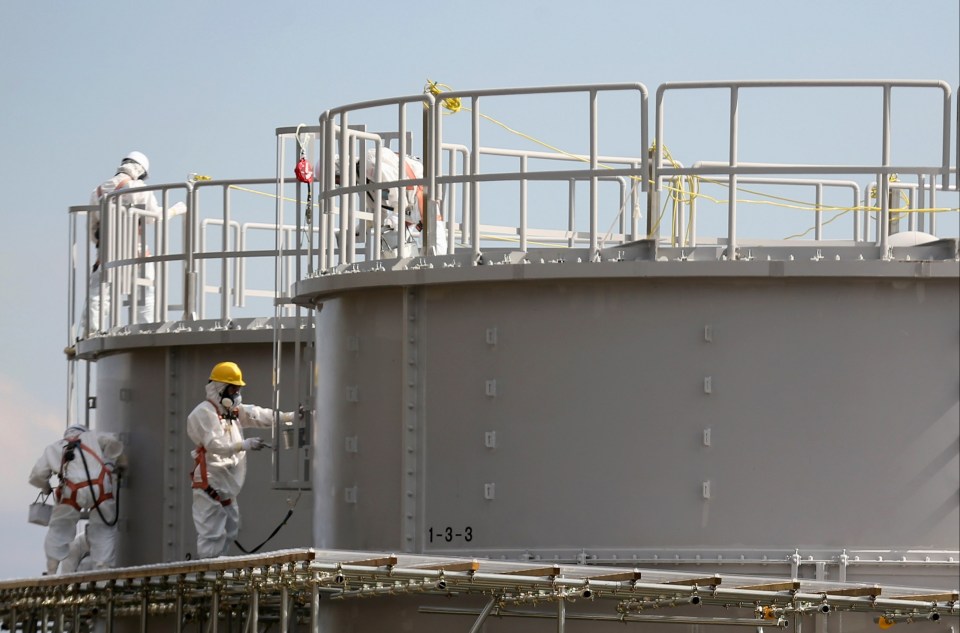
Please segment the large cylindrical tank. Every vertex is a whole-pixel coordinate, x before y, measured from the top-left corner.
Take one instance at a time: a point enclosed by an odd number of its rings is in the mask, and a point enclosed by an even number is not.
[[[755,572],[954,587],[956,566],[937,555],[960,547],[958,446],[960,322],[957,264],[952,262],[779,261],[732,262],[652,261],[510,265],[372,272],[308,280],[299,286],[301,298],[320,306],[316,319],[318,371],[313,479],[324,483],[315,490],[314,546],[608,563],[738,566],[730,573]],[[804,563],[828,560],[826,571]]]

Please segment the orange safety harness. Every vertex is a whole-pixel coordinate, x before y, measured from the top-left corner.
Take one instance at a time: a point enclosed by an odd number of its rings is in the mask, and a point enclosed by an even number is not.
[[[423,214],[425,209],[423,187],[421,186],[408,185],[406,189],[408,190],[414,190],[416,197],[421,219],[416,225],[418,230],[422,230],[423,223],[422,222]],[[405,161],[404,164],[406,175],[411,179],[416,179],[417,177],[412,165],[409,161]],[[406,221],[407,227],[414,223],[410,221]]]
[[[404,220],[407,227],[415,224],[415,228],[419,231],[423,231],[424,225],[423,219],[426,208],[425,204],[423,186],[408,185],[406,190],[415,190],[416,197],[421,219],[416,224],[409,220]],[[405,161],[404,165],[407,177],[411,179],[416,179],[417,177],[410,162]],[[442,215],[438,213],[436,219],[442,223],[443,218]]]
[[[215,501],[226,507],[232,504],[232,499],[223,500],[218,491],[209,485],[206,458],[206,449],[202,444],[198,444],[195,450],[196,455],[195,460],[195,466],[190,475],[193,489],[201,489]],[[211,401],[207,400],[213,406],[220,422],[224,419],[216,405]]]
[[[68,459],[62,458],[59,476],[60,482],[55,492],[55,498],[58,503],[69,505],[79,511],[83,510],[76,500],[79,491],[83,488],[98,486],[99,494],[94,501],[94,506],[98,506],[106,501],[114,498],[113,492],[105,492],[104,483],[110,471],[98,453],[80,441],[79,436],[67,438],[68,445],[73,444],[78,448],[94,457],[100,465],[100,472],[95,480],[88,479],[78,483],[73,482],[65,477],[64,473]],[[69,494],[64,494],[65,487]]]

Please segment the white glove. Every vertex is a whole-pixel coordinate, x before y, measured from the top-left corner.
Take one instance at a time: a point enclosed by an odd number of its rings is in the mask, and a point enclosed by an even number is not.
[[[173,218],[182,214],[186,213],[186,205],[182,202],[178,202],[167,209],[167,215],[168,219]]]
[[[248,451],[258,451],[264,448],[264,443],[262,439],[258,437],[251,437],[243,440],[242,445],[243,450]]]

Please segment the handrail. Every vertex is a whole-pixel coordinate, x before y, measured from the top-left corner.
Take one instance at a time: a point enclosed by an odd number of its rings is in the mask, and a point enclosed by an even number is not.
[[[773,80],[679,82],[660,84],[656,94],[656,159],[654,164],[656,192],[661,190],[660,179],[661,175],[698,173],[681,169],[671,169],[664,166],[664,96],[669,90],[726,89],[730,91],[728,167],[719,173],[727,174],[730,191],[735,193],[739,173],[755,173],[741,167],[738,162],[739,122],[739,90],[757,88],[783,88],[866,87],[882,89],[883,126],[881,161],[879,165],[846,167],[840,172],[836,166],[821,167],[798,165],[781,167],[765,174],[789,173],[801,175],[820,175],[831,173],[875,173],[881,181],[881,214],[879,246],[885,257],[887,252],[888,229],[887,182],[890,175],[896,171],[909,171],[901,167],[894,169],[891,164],[891,93],[893,88],[939,88],[943,93],[943,114],[941,132],[941,164],[938,170],[945,183],[949,178],[950,115],[952,108],[950,85],[943,81],[911,80]],[[728,205],[728,236],[730,258],[737,259],[737,200],[735,195],[730,195]],[[927,173],[932,171],[930,167],[920,168]]]
[[[150,185],[138,188],[137,192],[160,192],[163,201],[157,214],[115,202],[132,191],[123,190],[105,195],[99,205],[70,207],[71,252],[68,326],[70,339],[85,339],[97,333],[92,328],[99,322],[101,332],[111,332],[116,328],[168,321],[172,317],[187,321],[212,317],[226,323],[231,317],[231,308],[244,308],[245,296],[273,297],[276,291],[265,272],[279,256],[292,268],[306,253],[294,247],[298,228],[290,223],[277,228],[273,220],[272,206],[276,193],[259,191],[266,203],[258,205],[260,198],[238,202],[236,197],[245,186],[276,185],[274,178],[254,178]],[[101,320],[87,318],[87,307],[77,305],[82,295],[90,306],[89,270],[98,256],[89,239],[89,213],[98,210],[101,218],[100,269],[103,275],[101,293],[110,300],[101,302]],[[222,295],[213,315],[200,299],[208,291],[206,263],[219,259],[222,275],[212,292]],[[157,297],[153,313],[143,318],[137,313],[142,304],[136,290],[149,287]],[[253,242],[251,233],[282,233],[283,248],[262,248],[258,236]],[[220,227],[222,237],[228,225],[233,227],[217,249],[208,249],[209,228]],[[182,219],[170,214],[174,194],[183,198],[186,210]],[[155,281],[138,271],[145,266],[156,267],[157,273]],[[209,189],[218,193],[219,202],[211,206],[204,192]],[[139,238],[138,221],[142,218],[150,220]],[[176,305],[170,301],[172,284],[183,291],[175,293]],[[248,262],[262,261],[247,275]],[[76,324],[85,322],[84,332],[75,332]],[[86,250],[78,249],[78,240],[86,241]],[[171,275],[172,267],[177,265],[179,274]],[[138,243],[150,249],[139,250]]]
[[[475,90],[405,96],[361,102],[327,110],[305,132],[318,180],[308,188],[288,179],[284,171],[294,128],[278,128],[278,177],[149,185],[136,190],[161,196],[160,214],[125,208],[118,200],[130,190],[108,193],[98,207],[102,220],[101,260],[103,280],[102,326],[141,325],[139,288],[156,288],[157,302],[148,322],[205,318],[231,319],[233,309],[246,309],[246,298],[263,296],[270,282],[258,261],[273,256],[275,299],[306,274],[325,274],[383,257],[380,246],[383,214],[378,205],[366,202],[367,192],[422,186],[426,193],[424,252],[437,244],[437,217],[441,210],[448,237],[446,256],[468,253],[471,265],[478,265],[490,243],[481,233],[481,226],[505,225],[493,212],[513,218],[521,252],[538,247],[529,237],[565,228],[567,246],[587,246],[587,261],[596,261],[600,249],[611,244],[599,224],[614,210],[612,222],[619,222],[618,240],[638,240],[638,223],[646,196],[648,236],[659,239],[659,229],[650,235],[668,178],[718,176],[730,186],[725,240],[728,256],[735,259],[738,239],[736,216],[737,183],[762,183],[788,187],[808,186],[814,189],[814,240],[823,240],[822,191],[829,187],[848,187],[854,191],[853,239],[863,238],[865,213],[856,180],[832,180],[833,175],[871,175],[878,182],[880,214],[877,240],[885,257],[890,227],[889,191],[916,191],[911,197],[933,209],[937,194],[958,189],[951,185],[950,142],[954,106],[951,88],[942,81],[878,80],[790,81],[691,82],[663,84],[657,88],[654,151],[648,152],[647,89],[640,83],[599,84]],[[739,91],[768,88],[806,89],[828,87],[881,89],[883,93],[882,157],[873,165],[741,163],[737,152]],[[586,153],[481,145],[479,122],[493,99],[531,95],[583,97],[589,110],[582,122],[590,143]],[[665,95],[672,90],[721,89],[730,92],[727,161],[665,164]],[[936,125],[942,136],[936,164],[897,165],[891,160],[890,94],[894,89],[940,89],[945,115]],[[401,169],[411,153],[411,134],[418,129],[425,138],[422,177],[368,182],[349,169],[342,183],[335,182],[335,157],[341,154],[346,162],[371,147],[376,157],[395,138]],[[618,136],[619,145],[636,148],[635,156],[600,153],[600,98],[614,92],[638,95],[639,111],[627,117],[639,124],[639,138]],[[76,206],[71,214],[71,328],[78,309],[79,285],[97,254],[77,248],[84,213]],[[444,123],[442,103],[447,99],[461,99],[470,111],[469,126]],[[207,262],[220,262],[219,307],[209,308],[203,302],[207,287]],[[362,114],[376,117],[384,107],[397,128],[377,135],[356,124]],[[699,244],[695,223],[688,230],[681,212],[670,239],[684,248]],[[529,188],[549,188],[549,196],[537,196],[537,207],[547,207],[548,221],[531,228]],[[275,193],[258,192],[272,200],[262,207],[236,196],[245,185],[275,185]],[[296,223],[281,219],[287,199],[297,201]],[[889,183],[892,173],[916,176],[917,184]],[[372,245],[357,239],[357,225],[371,227]],[[210,228],[219,227],[221,248],[209,250]],[[185,202],[184,219],[169,216],[173,201]],[[504,199],[495,183],[517,188],[517,198]],[[494,191],[486,211],[480,208],[480,189]],[[261,232],[275,234],[273,248],[262,248]],[[138,219],[153,220],[142,239],[138,237]],[[492,163],[518,161],[506,171],[490,170]],[[137,270],[145,265],[157,268],[155,281]],[[317,194],[309,209],[303,205],[302,191]],[[423,110],[422,121],[408,117],[410,106]],[[696,194],[690,194],[691,221],[696,223]],[[910,228],[936,225],[910,217]],[[211,205],[206,190],[217,190],[220,199]],[[600,185],[607,181],[617,183],[619,195]],[[575,213],[586,198],[588,215]],[[408,245],[400,239],[401,260]],[[151,253],[139,252],[140,239]],[[170,300],[171,290],[177,295],[178,305]]]
[[[641,173],[646,173],[647,161],[646,150],[648,139],[647,106],[648,90],[642,83],[620,83],[559,86],[544,86],[509,89],[493,89],[466,91],[452,91],[443,93],[442,99],[469,99],[471,106],[471,174],[475,175],[480,172],[480,99],[484,97],[574,93],[587,93],[589,97],[589,124],[590,170],[595,171],[598,166],[598,119],[597,101],[598,93],[616,91],[638,91],[641,97],[640,121],[641,125],[640,151]],[[480,187],[474,185],[471,189],[471,231],[473,246],[472,260],[475,266],[480,260],[480,244],[477,238],[480,219],[479,209]],[[598,243],[597,236],[597,176],[590,175],[590,244],[591,260],[596,256]],[[434,107],[431,111],[435,130],[440,134],[442,130],[441,123],[442,111]],[[437,138],[438,148],[443,138]],[[646,182],[642,188],[646,191]]]

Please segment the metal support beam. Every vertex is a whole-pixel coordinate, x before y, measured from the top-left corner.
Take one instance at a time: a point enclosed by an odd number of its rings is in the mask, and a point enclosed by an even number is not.
[[[310,623],[310,627],[311,633],[319,633],[319,606],[320,596],[318,580],[319,582],[319,574],[315,571],[312,576],[313,582],[311,588],[311,600]]]
[[[289,590],[287,585],[283,584],[281,591],[280,618],[280,633],[288,633],[289,629]]]
[[[469,632],[470,633],[479,633],[485,621],[491,612],[496,603],[496,597],[492,597],[481,611],[477,619],[474,623]]]

